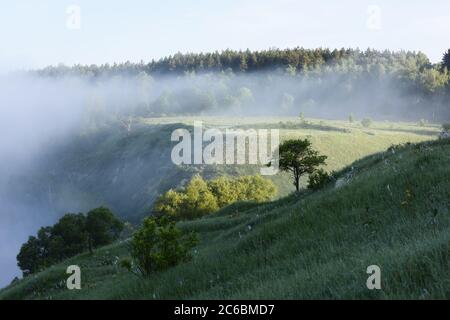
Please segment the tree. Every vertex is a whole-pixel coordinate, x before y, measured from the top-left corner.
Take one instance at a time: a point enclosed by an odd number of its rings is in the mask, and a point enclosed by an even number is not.
[[[303,112],[300,112],[299,114],[299,118],[302,123],[306,122],[305,121],[305,117]]]
[[[77,214],[70,213],[63,216],[52,228],[51,233],[52,237],[59,237],[62,243],[58,247],[62,247],[62,251],[57,254],[55,258],[62,259],[70,257],[80,253],[85,249],[88,243],[88,235],[85,227],[86,219],[85,215],[81,213]]]
[[[172,189],[171,189],[157,199],[153,208],[154,212],[161,215],[167,215],[171,217],[177,217],[183,208],[186,200],[186,195],[182,192],[178,192]]]
[[[287,93],[283,93],[282,97],[282,101],[281,105],[282,109],[287,110],[291,109],[292,105],[293,106],[295,99],[293,96]]]
[[[144,219],[142,227],[134,235],[129,244],[130,254],[133,260],[133,264],[129,263],[124,264],[129,270],[133,272],[133,265],[135,265],[138,275],[147,276],[156,271],[163,270],[176,265],[181,262],[189,260],[190,257],[189,252],[198,242],[196,233],[183,234],[181,230],[176,227],[175,222],[171,222],[166,216],[159,219],[149,217]]]
[[[128,119],[120,118],[119,117],[119,122],[121,126],[126,132],[127,136],[129,136],[131,132],[133,120],[131,117],[126,118]]]
[[[118,219],[114,215],[108,208],[104,207],[99,207],[88,212],[86,218],[86,230],[88,237],[88,248],[92,254],[93,248],[109,244],[118,239],[125,225]]]
[[[298,193],[300,187],[299,183],[300,181],[300,177],[305,174],[310,174],[314,172],[318,166],[325,164],[327,156],[321,155],[316,151],[312,149],[310,141],[306,139],[304,140],[298,139],[300,140],[291,139],[283,142],[279,147],[279,166],[280,170],[292,173],[293,183]]]
[[[369,128],[372,124],[372,120],[368,118],[364,118],[361,122],[361,125],[366,128]]]
[[[239,70],[242,72],[244,72],[248,69],[247,58],[245,55],[243,55],[240,60]]]
[[[444,69],[446,68],[450,73],[450,49],[448,49],[447,53],[446,51],[443,57],[442,64],[442,68]]]
[[[238,200],[238,190],[235,189],[236,185],[232,179],[228,177],[222,176],[212,180],[208,182],[209,189],[211,190],[215,197],[219,208],[221,208]]]
[[[271,200],[275,195],[277,190],[276,187],[272,181],[268,179],[266,179],[259,175],[252,176],[243,176],[236,178],[234,182],[235,186],[234,188],[237,195],[237,201],[251,201],[262,202]]]
[[[348,119],[349,123],[353,123],[354,121],[354,114],[352,113],[350,113],[348,117]]]
[[[238,94],[239,100],[243,105],[249,104],[254,102],[253,92],[252,94],[252,90],[246,87],[241,87],[239,90],[239,96]]]
[[[34,273],[38,271],[42,268],[41,251],[40,243],[38,239],[34,236],[30,236],[27,242],[22,245],[19,253],[17,256],[18,266],[22,271],[24,276]]]
[[[218,210],[218,207],[216,199],[211,191],[208,187],[207,182],[199,175],[195,175],[186,187],[185,192],[186,198],[183,209],[182,213],[183,217],[188,219],[197,218]]]
[[[61,236],[54,235],[53,227],[47,226],[39,229],[37,236],[39,243],[41,253],[40,257],[42,266],[49,266],[65,257],[65,253],[64,249],[65,247],[64,242]]]
[[[419,81],[424,91],[428,94],[432,94],[437,92],[448,84],[449,80],[448,69],[444,69],[443,73],[437,69],[427,69],[419,74]]]
[[[296,76],[297,72],[297,68],[295,66],[289,65],[288,65],[285,70],[288,75],[292,77]]]

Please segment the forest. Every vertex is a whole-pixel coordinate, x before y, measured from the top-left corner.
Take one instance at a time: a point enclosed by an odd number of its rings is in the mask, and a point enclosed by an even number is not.
[[[422,52],[346,49],[274,49],[259,51],[238,51],[226,50],[221,52],[177,54],[149,62],[93,65],[88,66],[76,65],[70,67],[62,65],[48,67],[31,72],[41,77],[54,79],[71,78],[83,79],[93,84],[90,105],[97,119],[102,111],[110,116],[112,109],[124,116],[138,116],[142,117],[184,115],[225,115],[236,111],[244,115],[298,115],[300,111],[308,116],[331,118],[347,118],[350,113],[377,118],[381,120],[403,120],[418,121],[422,119],[433,121],[450,118],[450,113],[447,102],[450,95],[449,83],[450,51],[445,52],[441,63],[433,64]],[[115,92],[113,99],[109,93],[112,86]],[[126,102],[128,108],[122,108]]]

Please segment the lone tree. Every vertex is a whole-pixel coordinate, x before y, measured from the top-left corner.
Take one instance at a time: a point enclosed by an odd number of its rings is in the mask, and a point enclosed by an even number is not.
[[[291,172],[293,177],[293,183],[296,188],[297,193],[300,188],[299,181],[301,176],[305,174],[310,174],[314,172],[317,167],[325,163],[327,156],[321,155],[316,151],[311,148],[311,143],[308,139],[302,140],[295,140],[293,139],[284,141],[279,147],[279,168],[283,171]]]
[[[446,52],[445,53],[443,57],[442,64],[442,69],[447,68],[448,71],[450,71],[450,49]]]

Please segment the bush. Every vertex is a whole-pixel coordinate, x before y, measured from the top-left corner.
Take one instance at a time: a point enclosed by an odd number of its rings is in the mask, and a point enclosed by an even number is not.
[[[364,118],[361,122],[362,126],[366,128],[370,127],[372,124],[372,120],[368,118]]]
[[[334,176],[327,173],[327,172],[322,169],[319,169],[315,171],[310,175],[309,174],[308,184],[308,188],[314,190],[318,190],[322,188],[330,182],[332,181],[333,177]]]
[[[450,132],[450,123],[445,123],[442,125],[443,131],[448,132]]]
[[[188,261],[191,257],[189,253],[192,248],[196,245],[198,241],[196,233],[191,233],[184,235],[181,230],[176,227],[174,222],[170,221],[167,217],[158,218],[149,217],[144,220],[142,227],[134,235],[129,244],[132,261],[124,261],[120,264],[133,272],[143,276],[147,276],[156,271],[164,270],[184,261]]]

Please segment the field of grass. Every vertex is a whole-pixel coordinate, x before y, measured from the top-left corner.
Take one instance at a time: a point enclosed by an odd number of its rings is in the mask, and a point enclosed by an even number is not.
[[[293,138],[308,139],[312,142],[313,148],[328,157],[326,167],[327,171],[339,170],[359,159],[368,155],[385,150],[392,145],[400,144],[409,142],[413,143],[436,139],[441,129],[440,125],[432,124],[421,126],[415,123],[397,122],[373,122],[369,128],[364,128],[359,121],[350,122],[342,120],[306,119],[306,123],[294,117],[185,117],[169,117],[165,118],[150,118],[142,119],[141,122],[148,125],[161,124],[171,125],[176,124],[182,124],[191,127],[195,121],[202,121],[204,128],[213,127],[223,129],[229,128],[256,129],[280,129],[280,140]],[[279,197],[284,197],[294,191],[294,187],[288,181],[286,175],[280,174],[271,178],[277,186],[279,191]],[[234,169],[238,174],[257,173],[259,168],[252,168],[245,167]],[[302,183],[305,187],[306,182],[304,178]]]
[[[168,270],[155,273],[147,279],[141,279],[118,267],[117,260],[128,255],[124,242],[99,249],[92,256],[86,253],[68,260],[40,273],[26,278],[0,291],[0,299],[243,299],[342,299],[346,298],[379,299],[450,299],[450,140],[407,145],[360,159],[340,171],[338,181],[319,191],[293,195],[265,204],[238,203],[230,206],[207,218],[179,224],[185,230],[195,230],[200,234],[201,242],[193,251],[193,259]],[[70,291],[65,288],[66,267],[73,264],[80,265],[82,272],[82,290]],[[370,129],[355,128],[353,134],[370,141],[372,137],[382,138],[386,135],[394,135],[394,139],[404,139],[403,134],[375,127]],[[366,270],[369,265],[377,265],[381,268],[382,290],[368,290],[366,286],[367,275]],[[325,142],[332,138],[321,137],[315,145],[323,151],[327,149]],[[359,154],[347,155],[344,149],[337,156],[350,160]],[[337,135],[334,142],[349,146],[353,145]],[[371,148],[382,148],[375,139]],[[422,138],[422,134],[416,134],[417,141]]]

